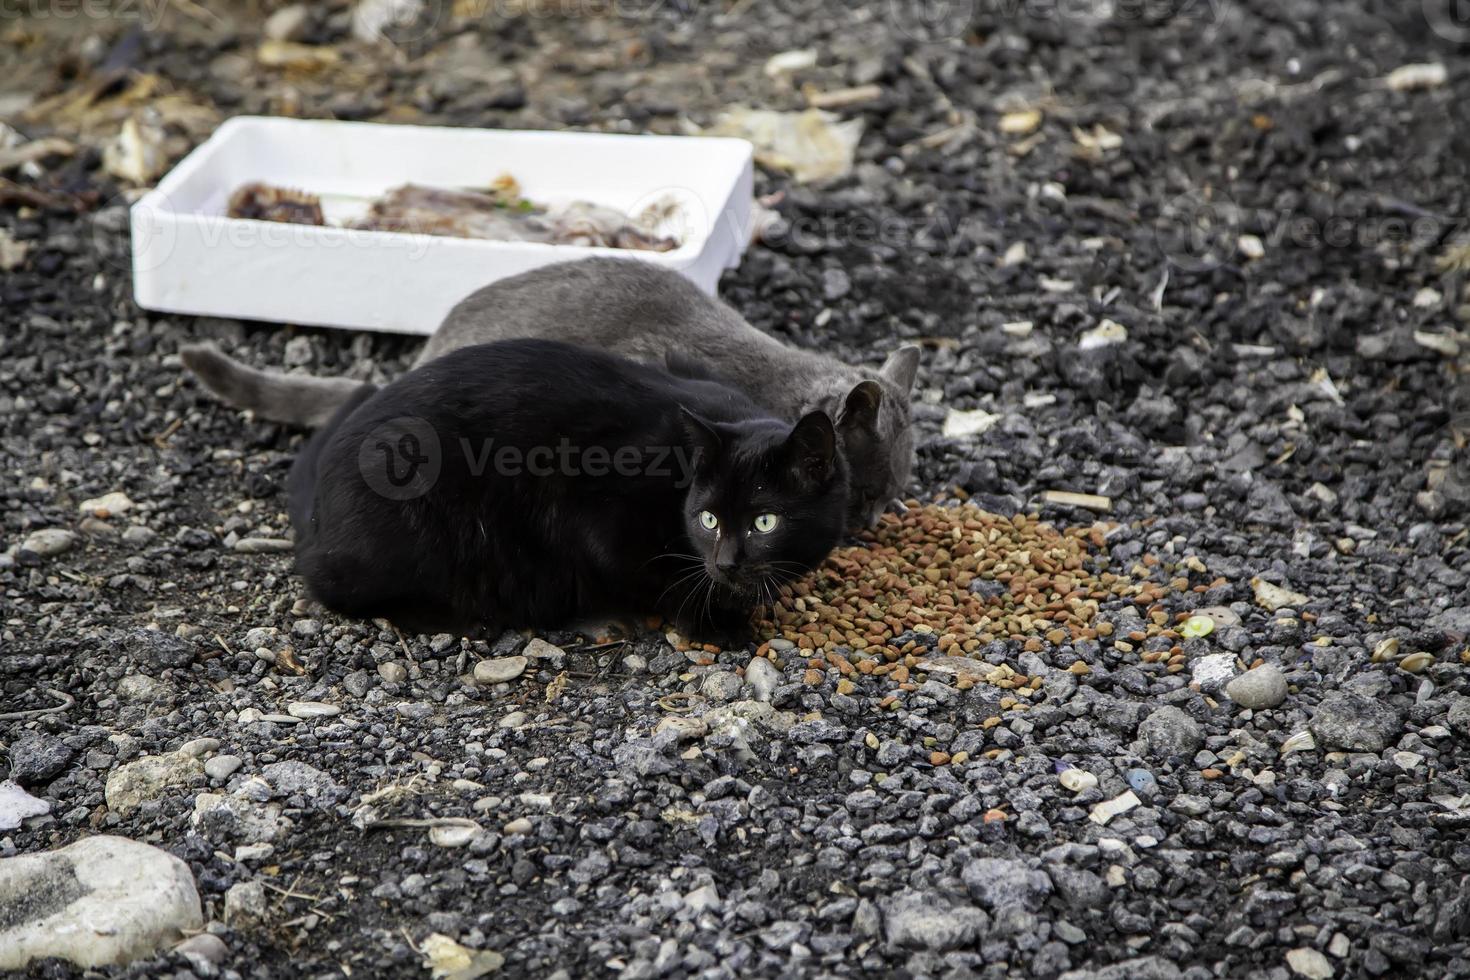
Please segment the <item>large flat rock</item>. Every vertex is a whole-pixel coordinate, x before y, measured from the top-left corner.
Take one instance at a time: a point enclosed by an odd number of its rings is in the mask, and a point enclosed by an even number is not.
[[[127,963],[173,943],[203,926],[202,908],[191,871],[183,861],[158,848],[117,836],[94,836],[55,851],[0,859],[0,969],[21,969],[37,958],[61,957],[85,968]]]

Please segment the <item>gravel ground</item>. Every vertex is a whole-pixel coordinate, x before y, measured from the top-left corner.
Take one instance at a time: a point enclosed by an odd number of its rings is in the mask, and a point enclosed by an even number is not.
[[[52,809],[0,837],[0,856],[43,851],[101,832],[152,842],[188,862],[217,942],[88,976],[422,976],[431,933],[503,955],[502,976],[897,976],[1186,977],[1470,976],[1470,686],[1465,677],[1470,616],[1470,397],[1466,391],[1470,72],[1456,27],[1431,4],[1194,1],[1124,4],[815,5],[779,4],[590,6],[430,5],[432,25],[401,29],[393,51],[348,43],[342,8],[272,29],[341,52],[336,65],[255,66],[261,25],[182,4],[145,35],[125,19],[0,19],[0,107],[28,137],[59,133],[85,149],[10,178],[53,195],[52,208],[17,207],[0,183],[0,246],[27,253],[0,280],[1,713],[64,708],[2,723],[0,766]],[[259,364],[388,377],[412,356],[410,340],[151,315],[130,302],[124,190],[99,169],[97,142],[137,103],[172,98],[185,144],[234,113],[675,132],[734,103],[798,110],[813,91],[878,86],[841,114],[867,124],[851,175],[818,185],[762,173],[780,220],[721,289],[755,324],[794,342],[874,364],[900,339],[923,341],[915,494],[1081,528],[1095,564],[1133,583],[1100,603],[1101,635],[997,638],[965,654],[1027,685],[1029,701],[938,668],[866,673],[797,650],[679,651],[657,632],[623,643],[566,634],[469,644],[453,637],[408,637],[313,609],[275,543],[287,535],[283,478],[301,436],[216,405],[178,371],[178,346],[209,337]],[[773,79],[761,67],[771,54],[810,46],[818,66]],[[1447,66],[1444,81],[1406,89],[1395,68],[1429,60]],[[1109,497],[1106,514],[1046,503],[1052,489]],[[953,410],[993,415],[981,436],[942,435]],[[1214,631],[1185,639],[1178,621],[1205,607]],[[134,75],[70,99],[108,71],[157,78],[143,94]],[[80,976],[48,959],[32,976]]]

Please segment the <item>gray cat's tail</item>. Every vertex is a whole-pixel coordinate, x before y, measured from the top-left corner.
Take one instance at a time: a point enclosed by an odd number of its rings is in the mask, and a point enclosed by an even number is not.
[[[186,367],[216,396],[233,406],[254,411],[259,418],[309,428],[318,428],[326,424],[337,409],[362,387],[363,382],[342,378],[325,378],[259,370],[232,359],[212,344],[196,344],[180,349],[180,357]]]

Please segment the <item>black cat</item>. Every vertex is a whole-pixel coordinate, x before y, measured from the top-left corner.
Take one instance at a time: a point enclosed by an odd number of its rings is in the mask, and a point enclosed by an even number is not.
[[[292,468],[290,494],[299,570],[317,599],[343,614],[387,619],[416,631],[469,633],[506,627],[569,626],[599,617],[662,612],[687,636],[724,643],[744,637],[753,606],[821,562],[841,536],[847,499],[847,471],[828,415],[813,411],[794,425],[772,418],[739,392],[711,376],[678,376],[619,357],[554,341],[512,340],[458,349],[379,389],[364,385],[311,442]],[[854,396],[847,412],[874,410],[873,400]]]

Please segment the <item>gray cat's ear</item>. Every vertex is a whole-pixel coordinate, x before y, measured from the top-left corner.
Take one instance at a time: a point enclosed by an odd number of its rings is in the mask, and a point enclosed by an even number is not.
[[[920,349],[918,345],[908,344],[901,347],[888,357],[879,372],[882,377],[905,392],[910,390],[914,382],[920,358]]]
[[[875,428],[882,399],[882,388],[876,381],[866,380],[856,385],[850,392],[846,400],[837,424],[845,430],[864,429],[870,430]]]
[[[695,456],[695,465],[700,468],[710,466],[720,455],[723,448],[723,441],[720,435],[709,422],[685,408],[680,407],[680,417],[682,426]]]
[[[819,484],[825,483],[833,473],[836,457],[836,437],[832,422],[825,412],[816,411],[807,414],[794,426],[784,445],[784,449],[789,466],[799,478]]]

